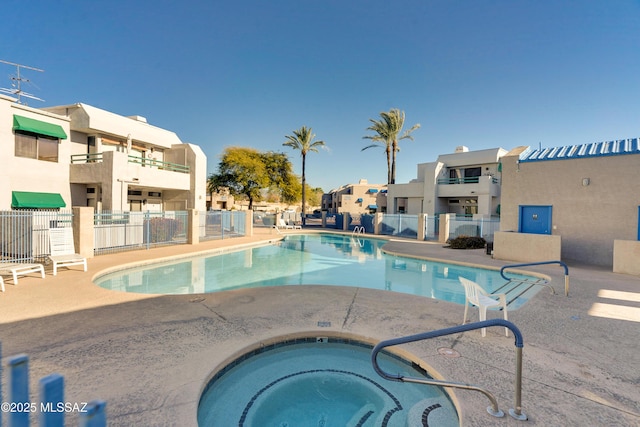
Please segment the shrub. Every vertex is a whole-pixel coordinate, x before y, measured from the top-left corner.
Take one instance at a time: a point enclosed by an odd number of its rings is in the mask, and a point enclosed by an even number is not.
[[[452,249],[480,249],[484,248],[486,244],[486,240],[482,237],[478,237],[466,236],[463,235],[447,241]]]

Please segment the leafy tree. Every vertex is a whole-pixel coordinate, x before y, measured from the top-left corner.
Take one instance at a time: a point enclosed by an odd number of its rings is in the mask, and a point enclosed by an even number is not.
[[[293,131],[293,135],[288,135],[284,137],[288,140],[282,144],[296,150],[300,150],[302,161],[302,185],[301,183],[302,191],[302,217],[304,222],[306,210],[306,156],[308,152],[318,152],[318,148],[326,146],[324,141],[313,141],[316,135],[312,133],[312,128],[308,128],[303,126],[299,129]]]
[[[292,204],[300,201],[301,187],[300,181],[293,171],[293,167],[286,154],[274,152],[267,152],[262,155],[268,175],[270,179],[270,190],[278,195],[281,202]]]
[[[313,188],[311,188],[308,184],[306,192],[308,195],[308,202],[310,206],[321,206],[322,196],[324,193],[323,189],[319,187]]]
[[[236,197],[246,197],[249,201],[249,209],[253,208],[253,202],[262,200],[263,195],[270,199],[277,199],[286,203],[296,203],[300,198],[300,182],[298,178],[293,172],[293,167],[286,154],[273,152],[261,152],[253,148],[237,147],[228,147],[223,152],[218,168],[218,173],[210,175],[208,182],[208,192],[218,191],[222,188],[228,188],[230,194]]]
[[[388,184],[394,184],[396,172],[396,154],[399,150],[398,141],[405,139],[414,140],[410,133],[420,127],[420,123],[415,125],[398,137],[401,132],[404,125],[405,117],[405,112],[398,109],[392,109],[388,112],[380,112],[381,120],[369,119],[372,125],[366,129],[375,133],[372,135],[367,135],[362,138],[372,140],[374,143],[362,149],[361,151],[374,147],[384,146],[387,159],[388,175]]]
[[[262,154],[257,150],[251,148],[237,147],[227,147],[221,156],[221,160],[218,166],[218,173],[210,175],[208,182],[208,192],[216,192],[221,188],[227,187],[231,195],[236,196],[246,196],[249,201],[249,209],[253,208],[253,201],[261,201],[261,189],[269,187],[270,181]]]

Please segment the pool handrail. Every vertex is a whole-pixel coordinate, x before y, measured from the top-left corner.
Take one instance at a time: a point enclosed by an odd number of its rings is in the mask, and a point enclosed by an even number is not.
[[[357,240],[357,244],[361,247],[363,247],[364,243],[364,242],[359,239],[361,235],[366,233],[364,226],[355,226],[353,230],[351,235],[352,241],[355,244]]]
[[[567,264],[562,261],[558,260],[550,260],[552,261],[533,262],[529,263],[513,264],[503,266],[500,270],[500,275],[506,280],[510,281],[513,280],[504,275],[504,271],[505,269],[521,267],[527,266],[531,266],[551,264],[560,264],[564,268],[565,280],[565,296],[569,296],[569,269]]]
[[[357,235],[364,234],[366,231],[364,226],[355,226],[352,232],[352,237]]]
[[[487,412],[491,415],[497,417],[504,417],[504,412],[498,408],[497,400],[491,392],[480,387],[470,384],[414,377],[410,377],[387,373],[380,368],[377,359],[378,354],[383,348],[454,334],[487,327],[498,326],[506,327],[512,331],[515,337],[516,357],[515,402],[514,408],[509,409],[509,415],[518,420],[528,420],[527,415],[522,411],[521,404],[522,372],[522,350],[524,346],[521,331],[512,323],[502,319],[492,319],[483,321],[402,337],[381,341],[373,348],[371,356],[373,368],[379,375],[387,380],[465,389],[480,392],[490,400],[491,406],[487,407]]]

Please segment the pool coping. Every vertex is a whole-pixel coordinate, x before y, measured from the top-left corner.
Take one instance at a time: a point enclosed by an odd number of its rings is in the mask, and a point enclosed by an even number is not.
[[[217,377],[224,375],[226,370],[264,351],[268,351],[285,345],[294,345],[300,342],[309,343],[314,339],[325,338],[356,343],[360,345],[374,347],[379,341],[374,338],[347,332],[320,330],[311,330],[268,337],[238,350],[229,356],[213,369],[208,377],[204,380],[199,394],[198,407],[204,395],[213,385]],[[406,349],[396,348],[392,350],[386,349],[382,352],[397,358],[403,362],[409,364],[413,363],[426,372],[430,378],[442,381],[447,381],[436,369]],[[440,387],[456,410],[458,418],[461,419],[460,413],[461,409],[459,401],[453,390],[448,387]],[[376,379],[383,381],[382,377]],[[261,351],[252,355],[257,350]]]
[[[95,282],[101,278],[107,275],[130,269],[151,266],[168,263],[179,262],[186,259],[215,256],[236,252],[252,248],[267,246],[286,239],[286,235],[282,235],[278,238],[266,240],[254,243],[247,243],[223,248],[211,249],[177,256],[160,258],[136,262],[131,262],[107,268],[96,273],[92,276],[91,281],[98,286]],[[455,265],[494,271],[500,271],[501,267],[489,266],[478,263],[474,263],[437,258],[406,254],[402,252],[385,249],[386,244],[379,249],[384,253],[391,256]],[[539,278],[549,283],[553,280],[549,275],[538,272],[525,270],[521,268],[507,268],[505,271]],[[413,241],[402,240],[388,236],[373,236],[365,235],[366,239],[373,239],[391,242],[411,243]],[[344,236],[348,234],[344,232],[320,231],[306,232],[298,232],[293,235],[318,234],[332,234]],[[160,293],[146,293],[143,295],[164,295]],[[554,294],[556,290],[550,286]],[[537,286],[543,286],[540,284],[534,284]]]

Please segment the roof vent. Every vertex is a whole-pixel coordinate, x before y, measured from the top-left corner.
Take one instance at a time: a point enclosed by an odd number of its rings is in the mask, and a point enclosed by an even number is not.
[[[455,153],[459,153],[468,152],[469,150],[470,149],[466,146],[457,146],[455,149]]]
[[[139,122],[146,123],[147,123],[147,119],[146,118],[142,116],[135,115],[133,116],[128,116],[128,118],[132,119]]]

